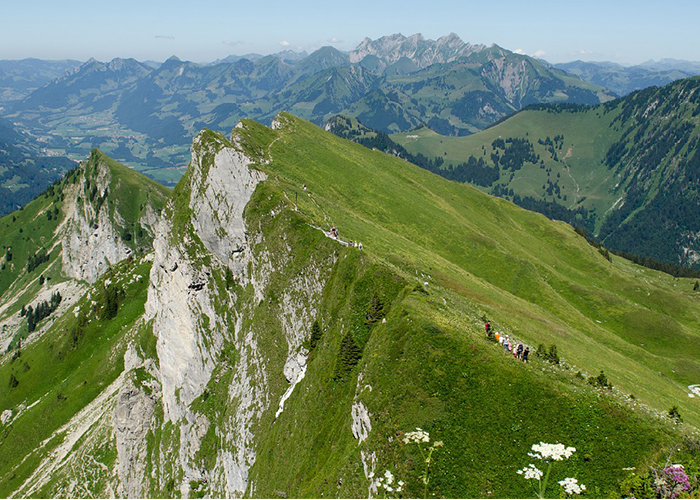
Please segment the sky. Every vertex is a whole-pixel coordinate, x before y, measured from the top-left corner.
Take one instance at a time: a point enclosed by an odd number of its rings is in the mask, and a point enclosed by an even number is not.
[[[509,50],[542,58],[552,63],[580,60],[636,64],[652,59],[669,58],[700,61],[700,1],[586,0],[415,1],[351,0],[346,1],[288,0],[284,1],[182,0],[33,0],[5,1],[0,10],[0,59],[95,59],[107,61],[117,57],[162,61],[173,55],[187,61],[209,62],[231,55],[254,53],[266,54],[289,50],[310,52],[327,44],[342,50],[351,50],[366,37],[374,39],[395,33],[406,35],[421,33],[427,38],[435,39],[453,32],[469,43],[490,45],[494,43]]]

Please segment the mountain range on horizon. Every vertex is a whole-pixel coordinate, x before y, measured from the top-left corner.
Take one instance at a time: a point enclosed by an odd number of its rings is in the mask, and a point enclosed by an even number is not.
[[[354,50],[340,51],[330,46],[315,50],[331,50],[347,55],[347,60],[354,63],[359,62],[366,56],[376,56],[392,65],[402,58],[410,59],[415,70],[428,65],[455,59],[476,51],[482,50],[487,47],[481,44],[473,45],[465,42],[454,32],[434,40],[426,39],[419,33],[409,36],[398,33],[373,40],[369,38],[362,40]],[[672,80],[700,74],[700,62],[666,58],[658,61],[650,60],[634,65],[600,61],[576,61],[552,64],[541,58],[544,63],[573,73],[587,81],[598,84],[611,83],[612,77],[605,79],[590,73],[593,69],[623,75],[617,78],[636,78],[637,82],[614,82],[609,89],[621,96],[645,86],[666,84]],[[75,68],[96,61],[94,57],[84,62],[75,60],[49,61],[29,58],[21,60],[0,60],[0,104],[21,99],[37,88]],[[210,62],[191,63],[203,66],[234,63],[244,59],[252,62],[271,57],[294,64],[310,56],[306,51],[295,51],[290,49],[266,55],[255,53],[232,55]],[[164,63],[149,60],[141,62],[154,70]],[[174,54],[171,58],[180,60]],[[119,57],[114,60],[124,60]]]
[[[132,59],[115,59],[107,63],[91,60],[36,89],[22,99],[4,103],[4,116],[42,140],[47,151],[80,159],[95,145],[164,183],[174,183],[181,174],[168,169],[186,164],[189,137],[204,126],[221,131],[231,128],[239,118],[249,117],[268,123],[283,109],[321,124],[336,112],[358,116],[368,125],[389,132],[407,130],[426,123],[442,134],[463,135],[475,132],[529,104],[544,102],[597,103],[614,98],[611,92],[532,59],[495,46],[470,45],[453,34],[434,41],[415,35],[411,37],[395,35],[364,41],[349,55],[327,46],[296,62],[272,56],[211,65],[201,65],[171,57],[156,68]]]

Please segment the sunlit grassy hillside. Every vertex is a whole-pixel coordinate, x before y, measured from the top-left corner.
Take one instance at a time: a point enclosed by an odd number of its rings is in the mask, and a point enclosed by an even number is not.
[[[566,224],[554,222],[465,185],[447,181],[405,162],[333,137],[306,122],[284,115],[287,125],[283,134],[252,126],[272,160],[268,167],[290,200],[297,200],[298,208],[322,227],[338,226],[341,238],[361,241],[367,251],[405,273],[433,284],[446,295],[458,294],[474,301],[498,326],[534,344],[556,344],[561,354],[578,369],[596,375],[603,369],[615,387],[663,411],[677,404],[690,422],[700,423],[697,401],[689,398],[687,386],[700,380],[699,300],[691,280],[676,279],[612,256],[611,263]],[[456,322],[463,321],[458,311],[452,310]]]

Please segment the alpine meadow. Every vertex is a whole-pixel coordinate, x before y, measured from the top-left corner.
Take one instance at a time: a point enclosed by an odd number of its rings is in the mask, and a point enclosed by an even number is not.
[[[453,33],[435,40],[398,34],[365,40],[348,52],[327,45],[316,50],[233,56],[211,62],[114,60],[0,61],[0,492],[2,498],[693,498],[700,496],[700,82],[700,66],[684,61],[623,65],[575,62],[554,65],[518,50],[466,43]]]

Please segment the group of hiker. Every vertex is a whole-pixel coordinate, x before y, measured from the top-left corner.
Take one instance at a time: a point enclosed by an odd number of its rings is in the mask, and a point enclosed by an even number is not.
[[[344,244],[351,247],[357,248],[360,250],[364,249],[362,243],[357,241],[345,242],[339,239],[338,234],[338,230],[333,224],[328,232],[328,236],[335,239]]]
[[[516,358],[527,364],[530,352],[530,347],[518,342],[517,347],[510,338],[509,335],[505,335],[501,332],[494,332],[488,319],[484,325],[488,339],[496,342],[503,347],[504,351],[509,354],[511,353]]]

